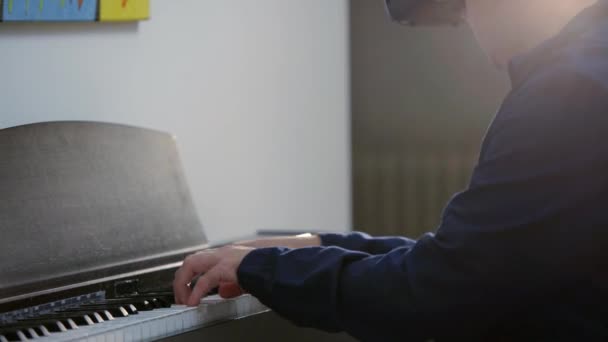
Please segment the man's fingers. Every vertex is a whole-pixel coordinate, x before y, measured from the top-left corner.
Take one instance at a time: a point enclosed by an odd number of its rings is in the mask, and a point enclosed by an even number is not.
[[[188,285],[188,284],[194,276],[186,270],[180,267],[175,274],[175,278],[173,284],[174,295],[176,300],[176,304],[185,304],[185,303],[191,292],[191,290]]]
[[[181,267],[176,271],[173,286],[175,298],[177,304],[185,304],[192,293],[192,290],[187,286],[193,279],[197,275],[205,272],[213,267],[217,261],[218,258],[213,253],[207,252],[203,252],[188,256],[184,261]]]
[[[237,283],[222,283],[219,287],[219,295],[223,298],[232,298],[237,297],[243,294],[244,292]]]
[[[197,253],[186,258],[182,266],[175,274],[175,279],[173,285],[177,304],[187,304],[191,306],[198,305],[201,298],[209,293],[213,288],[217,287],[223,283],[237,283],[237,269],[247,254],[251,252],[255,248],[240,246],[226,246],[221,248]],[[240,295],[243,292],[238,288],[226,288],[221,290],[223,295],[229,297]],[[187,286],[198,274],[202,274],[192,289]]]
[[[221,276],[217,269],[218,268],[213,268],[199,278],[187,301],[187,305],[191,306],[195,306],[199,304],[202,297],[206,295],[210,291],[214,288],[219,286],[221,278]]]

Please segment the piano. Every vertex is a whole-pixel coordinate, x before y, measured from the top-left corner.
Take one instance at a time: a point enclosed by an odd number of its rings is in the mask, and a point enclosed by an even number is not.
[[[250,294],[231,299],[223,299],[214,294],[202,299],[198,308],[175,305],[172,290],[173,275],[186,255],[210,247],[192,201],[182,169],[174,137],[163,132],[122,125],[94,122],[48,122],[0,129],[0,342],[19,341],[87,341],[94,342],[147,341],[228,341],[288,339],[292,341],[352,341],[347,335],[325,333],[311,329],[299,328],[275,314]]]

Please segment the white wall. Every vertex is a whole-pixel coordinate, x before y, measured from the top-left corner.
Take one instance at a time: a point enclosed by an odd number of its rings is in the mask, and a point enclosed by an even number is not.
[[[225,1],[181,0],[152,0],[152,21],[135,24],[0,24],[0,128],[40,121],[57,120],[94,120],[124,123],[163,130],[177,135],[188,179],[202,220],[210,240],[216,241],[248,234],[259,228],[342,230],[350,228],[349,101],[347,0],[247,0]]]

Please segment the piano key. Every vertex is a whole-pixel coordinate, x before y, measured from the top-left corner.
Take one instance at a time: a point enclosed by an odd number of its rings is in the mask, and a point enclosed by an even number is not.
[[[140,292],[139,294],[127,296],[130,298],[139,298],[158,297],[165,297],[170,298],[174,296],[174,295],[173,291],[158,291],[154,292]]]
[[[40,336],[48,336],[54,332],[65,332],[69,330],[60,322],[56,320],[51,321],[49,320],[37,321],[33,320],[31,321],[24,321],[11,325],[9,329],[11,328],[17,330],[25,335],[24,331],[29,331],[29,329],[33,329]],[[9,337],[9,340],[15,340]]]
[[[150,301],[145,299],[135,299],[135,300],[128,298],[122,298],[120,299],[109,299],[105,301],[101,302],[98,302],[98,304],[130,304],[134,306],[139,311],[145,311],[152,310],[157,307]]]
[[[79,315],[84,315],[89,316],[94,323],[96,323],[107,320],[113,320],[114,316],[110,312],[106,310],[85,310],[81,308],[74,308],[70,309],[57,311],[51,315],[59,314],[68,316],[72,314],[76,316]]]
[[[163,296],[148,296],[138,295],[136,296],[117,299],[107,299],[108,302],[116,301],[120,302],[121,301],[129,302],[131,303],[143,300],[146,300],[152,304],[155,308],[164,307],[169,307],[173,304],[175,304],[173,294],[171,297]]]
[[[110,321],[114,319],[114,316],[107,310],[99,310],[95,311],[86,311],[93,321],[93,323],[102,323],[106,321]]]
[[[30,322],[25,322],[19,321],[11,324],[0,326],[0,334],[3,334],[3,331],[18,330],[27,331],[28,335],[34,336],[34,334],[40,336],[46,336],[51,335],[49,331],[45,326],[40,324],[36,321]],[[31,333],[30,330],[33,330],[34,333]]]
[[[124,311],[127,315],[132,314],[137,314],[138,312],[137,308],[131,304],[85,304],[81,306],[81,309],[90,310],[94,310],[96,309],[109,311],[113,316],[121,316],[121,312],[117,315],[114,313]]]
[[[41,317],[19,320],[19,324],[30,325],[42,325],[47,326],[47,323],[52,325],[57,323],[61,323],[65,328],[69,330],[78,328],[77,324],[69,317],[55,317],[39,316]],[[50,333],[52,331],[49,329]]]
[[[76,323],[70,318],[61,318],[57,320],[64,325],[63,326],[68,330],[77,329],[78,329],[78,327]]]
[[[77,326],[88,325],[92,325],[96,323],[106,321],[100,316],[94,320],[91,316],[96,317],[92,315],[98,313],[84,312],[81,313],[77,312],[55,312],[57,313],[43,315],[38,318],[45,319],[68,319],[72,321]]]
[[[100,315],[104,321],[110,320],[114,320],[115,319],[114,317],[109,311],[105,310],[100,310],[102,311],[95,312]]]
[[[44,326],[50,333],[59,332],[64,332],[68,330],[63,323],[57,320],[44,320],[40,321],[36,321],[28,322],[27,323],[33,325]]]
[[[9,341],[4,335],[0,335],[0,342],[9,342]]]
[[[106,311],[110,313],[112,317],[116,318],[117,317],[125,317],[129,315],[129,314],[125,309],[120,306],[105,306],[101,307],[85,307],[87,308],[82,307],[77,309],[72,309],[57,311],[60,312],[87,312],[90,314]]]
[[[88,316],[93,322],[93,324],[97,323],[101,323],[105,321],[110,321],[114,319],[114,316],[106,310],[86,310],[78,309],[80,310],[72,309],[64,310],[56,311],[48,316],[52,317],[51,318],[56,316],[61,317],[66,317],[73,318],[72,315],[75,317],[82,316]]]
[[[17,328],[13,329],[0,330],[0,334],[8,341],[28,341],[28,339],[24,332],[20,329]]]
[[[41,325],[37,326],[31,327],[31,329],[34,329],[38,335],[42,337],[49,336],[50,334],[50,333],[46,327]]]
[[[171,307],[172,303],[168,301],[161,298],[153,298],[151,299],[152,305],[156,308],[166,308]]]
[[[28,328],[27,331],[28,336],[30,339],[34,339],[40,337],[36,331],[32,328]]]
[[[157,292],[155,293],[141,293],[137,295],[133,295],[125,298],[138,299],[148,299],[155,298],[159,300],[161,300],[170,304],[175,304],[174,301],[174,296],[173,292]]]

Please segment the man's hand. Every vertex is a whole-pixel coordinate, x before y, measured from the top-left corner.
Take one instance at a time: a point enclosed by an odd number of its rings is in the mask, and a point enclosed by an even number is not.
[[[239,295],[243,292],[238,285],[237,270],[245,256],[255,248],[243,246],[227,246],[217,249],[210,249],[188,256],[181,267],[176,271],[173,285],[176,304],[186,304],[190,306],[195,306],[199,304],[201,299],[214,288],[219,287],[220,293],[223,297],[233,297]],[[188,285],[193,279],[202,273],[192,290]]]

